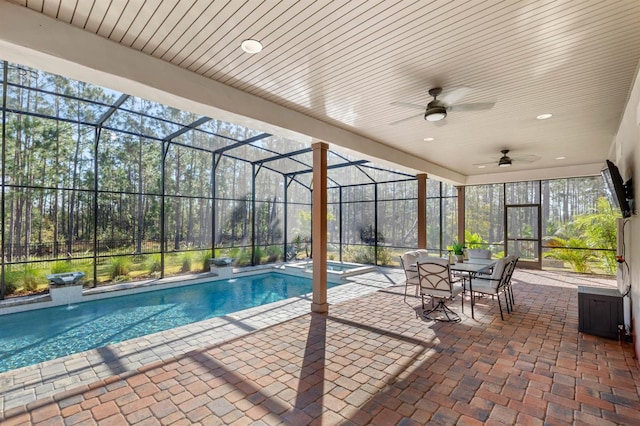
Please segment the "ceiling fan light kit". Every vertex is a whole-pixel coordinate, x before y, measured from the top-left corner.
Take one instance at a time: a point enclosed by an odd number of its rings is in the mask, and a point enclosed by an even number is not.
[[[447,116],[447,112],[446,107],[439,102],[437,98],[442,92],[442,88],[433,88],[429,90],[429,94],[433,97],[433,101],[430,102],[427,106],[424,117],[425,120],[433,122],[442,120]]]
[[[428,121],[433,121],[431,122],[438,121],[444,119],[447,115],[446,108],[441,106],[434,106],[436,107],[432,107],[428,108],[426,112],[425,111],[424,119]]]
[[[509,167],[512,165],[512,161],[510,157],[506,154],[508,154],[509,150],[503,150],[500,152],[504,155],[499,159],[498,166],[501,167]]]

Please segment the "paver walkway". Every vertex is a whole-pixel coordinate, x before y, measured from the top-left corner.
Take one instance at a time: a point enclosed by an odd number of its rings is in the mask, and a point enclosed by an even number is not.
[[[333,304],[328,315],[307,313],[230,340],[211,344],[204,342],[182,353],[49,396],[4,410],[1,424],[294,424],[374,424],[378,425],[445,424],[637,424],[640,419],[640,376],[631,345],[577,333],[577,284],[597,284],[597,279],[535,271],[517,271],[514,276],[516,310],[501,322],[496,301],[482,297],[476,306],[476,320],[471,320],[468,302],[460,324],[429,323],[416,315],[420,300],[410,298],[410,304],[403,303],[402,286],[388,287],[360,297]],[[368,278],[376,288],[396,273],[383,270],[380,274]],[[448,304],[459,313],[460,300]]]

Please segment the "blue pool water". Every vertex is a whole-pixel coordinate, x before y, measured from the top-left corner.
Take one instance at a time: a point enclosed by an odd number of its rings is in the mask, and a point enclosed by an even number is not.
[[[327,264],[327,269],[330,271],[339,271],[343,272],[352,270],[358,268],[362,267],[362,265],[354,265],[339,263],[331,263],[331,262]]]
[[[273,273],[263,274],[173,288],[80,303],[75,305],[50,308],[0,316],[0,372],[6,371],[71,354],[88,350],[230,313],[312,292],[312,279]],[[328,283],[329,288],[338,284]]]
[[[348,271],[364,266],[362,265],[354,265],[341,263],[329,262],[327,264],[327,271],[342,272]],[[308,270],[312,270],[313,268],[311,264],[307,267]]]

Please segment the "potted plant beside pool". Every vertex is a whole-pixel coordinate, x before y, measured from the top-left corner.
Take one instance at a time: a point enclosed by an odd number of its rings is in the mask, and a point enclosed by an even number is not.
[[[451,250],[453,250],[455,256],[456,256],[458,264],[459,263],[463,263],[464,257],[464,246],[462,243],[454,241],[451,246]]]

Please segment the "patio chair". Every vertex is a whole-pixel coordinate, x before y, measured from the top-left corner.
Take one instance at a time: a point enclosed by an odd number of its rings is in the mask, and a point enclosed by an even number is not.
[[[422,308],[425,309],[424,296],[429,296],[433,300],[438,299],[437,304],[429,310],[424,312],[423,316],[428,319],[446,322],[461,322],[461,317],[444,304],[446,300],[452,300],[463,291],[463,285],[458,281],[453,281],[448,261],[449,260],[437,258],[429,258],[417,263],[418,276],[420,284],[420,293],[422,300]],[[462,298],[462,312],[464,312],[464,298]]]
[[[491,259],[492,254],[490,250],[486,249],[467,249],[467,256],[470,262],[476,259],[487,260]],[[462,272],[455,274],[462,278],[464,283],[470,276],[470,274]],[[485,272],[480,272],[479,275],[490,275],[490,270]],[[465,292],[467,287],[465,283]]]
[[[469,259],[491,259],[491,255],[492,255],[491,251],[487,249],[481,249],[475,248],[477,249],[468,249],[467,251],[467,255]]]
[[[416,265],[418,261],[422,261],[428,257],[428,252],[423,249],[409,251],[400,256],[400,263],[405,273],[406,280],[405,281],[405,286],[404,299],[406,302],[407,291],[409,286],[415,286],[415,296],[418,296],[419,279]]]
[[[507,278],[509,267],[511,263],[509,257],[505,257],[498,260],[494,266],[491,275],[479,275],[469,278],[470,287],[474,293],[478,293],[497,296],[501,317],[502,320],[504,320],[503,312],[500,300],[500,296],[503,292],[505,295],[505,301],[507,304],[506,308],[508,313],[510,312],[509,302],[505,283]],[[471,294],[472,299],[475,294]]]
[[[519,259],[516,255],[510,255],[506,257],[509,259],[509,263],[508,263],[505,281],[505,291],[510,301],[510,305],[512,312],[514,307],[515,299],[513,294],[512,283],[512,277],[516,266]]]

